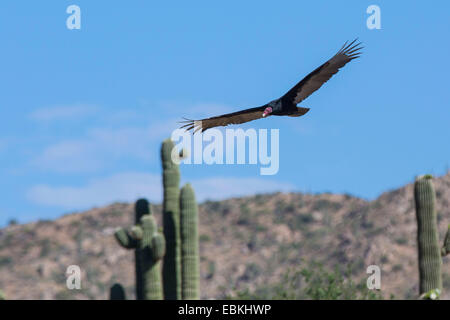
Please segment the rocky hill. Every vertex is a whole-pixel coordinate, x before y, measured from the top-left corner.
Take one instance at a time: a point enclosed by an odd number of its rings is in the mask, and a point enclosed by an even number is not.
[[[301,266],[310,261],[322,262],[329,267],[352,265],[355,279],[366,277],[366,266],[374,264],[380,266],[382,274],[381,282],[383,295],[395,294],[396,298],[415,298],[418,291],[418,273],[416,239],[416,223],[413,198],[413,185],[409,185],[383,194],[378,199],[369,202],[349,195],[327,194],[278,193],[231,199],[217,202],[206,202],[200,205],[201,292],[203,298],[222,298],[238,290],[247,289],[251,291],[263,284],[280,281],[280,277],[288,268]],[[130,226],[134,219],[133,204],[115,203],[106,207],[70,214],[54,221],[42,221],[21,225],[13,225],[0,230],[0,287],[9,299],[108,299],[109,287],[115,282],[121,282],[127,290],[128,297],[134,299],[134,254],[116,245],[113,233],[117,227]],[[441,242],[450,219],[450,174],[434,179],[437,196],[438,219]],[[66,268],[70,265],[79,265],[82,271],[82,290],[68,290],[66,286]],[[443,264],[444,298],[450,298],[450,258],[446,257]],[[155,204],[154,212],[161,226],[161,207]]]

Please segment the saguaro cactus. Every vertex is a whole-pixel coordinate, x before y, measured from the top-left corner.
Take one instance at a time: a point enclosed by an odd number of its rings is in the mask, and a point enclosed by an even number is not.
[[[180,201],[180,225],[182,268],[182,299],[187,299],[191,300],[195,299],[199,299],[199,282],[200,278],[199,271],[199,250],[198,227],[198,209],[194,192],[190,184],[186,184],[181,190]]]
[[[414,193],[418,231],[419,278],[420,283],[419,287],[420,293],[423,297],[423,295],[433,291],[439,294],[442,289],[442,283],[441,266],[442,262],[441,255],[441,249],[439,248],[437,226],[437,221],[435,205],[435,193],[431,175],[425,175],[417,178],[415,182]]]
[[[110,289],[110,300],[126,300],[126,296],[124,288],[119,283],[115,283]]]
[[[161,269],[160,262],[164,255],[165,251],[165,241],[163,236],[157,232],[156,222],[152,214],[148,201],[144,199],[141,199],[136,202],[135,208],[136,216],[136,225],[129,230],[119,229],[115,234],[116,239],[121,246],[128,249],[135,249],[136,275],[136,296],[138,300],[156,300],[163,299],[163,295],[161,281]]]
[[[180,178],[179,166],[172,161],[171,155],[174,145],[170,138],[163,141],[161,149],[161,156],[163,171],[163,187],[164,191],[163,208],[163,220],[164,234],[166,242],[166,253],[164,258],[163,271],[163,275],[164,293],[165,299],[172,300],[181,299],[181,272],[180,249],[179,206],[179,200],[180,192],[179,188]]]

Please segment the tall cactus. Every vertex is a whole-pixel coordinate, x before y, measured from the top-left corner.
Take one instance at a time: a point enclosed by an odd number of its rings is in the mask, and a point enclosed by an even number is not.
[[[161,281],[161,268],[160,264],[165,252],[165,241],[163,236],[157,232],[156,222],[152,214],[148,200],[141,199],[136,202],[135,208],[136,218],[136,223],[129,231],[122,228],[116,231],[115,235],[116,239],[121,246],[128,249],[135,249],[136,277],[136,296],[137,300],[158,300],[163,299],[163,295]]]
[[[179,201],[180,192],[179,188],[180,178],[179,165],[173,162],[171,156],[174,145],[170,138],[163,141],[161,149],[161,156],[163,171],[163,186],[164,190],[163,209],[163,220],[164,234],[166,242],[166,253],[164,258],[163,271],[164,297],[168,300],[176,300],[181,299],[181,269],[180,252]]]
[[[200,278],[199,271],[199,250],[198,227],[198,209],[195,197],[194,191],[190,184],[186,184],[181,190],[180,201],[180,225],[182,268],[182,299],[186,299],[190,300],[199,299],[199,282]]]
[[[6,298],[2,290],[0,290],[0,300],[5,300]]]
[[[126,300],[126,296],[124,288],[119,283],[115,283],[110,289],[110,300]]]
[[[417,178],[414,187],[414,194],[416,211],[416,215],[418,227],[418,244],[420,293],[423,296],[430,292],[437,292],[439,294],[442,289],[441,261],[441,250],[439,246],[438,240],[437,221],[435,205],[436,198],[431,175],[425,175]]]

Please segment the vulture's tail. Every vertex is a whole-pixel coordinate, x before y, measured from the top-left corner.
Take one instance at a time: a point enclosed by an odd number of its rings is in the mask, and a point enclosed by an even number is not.
[[[299,117],[307,113],[310,109],[311,108],[307,108],[297,107],[297,111],[294,113],[289,115],[289,116],[294,117]]]

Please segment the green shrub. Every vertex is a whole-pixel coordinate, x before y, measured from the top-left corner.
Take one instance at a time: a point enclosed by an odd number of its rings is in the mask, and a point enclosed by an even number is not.
[[[332,270],[326,269],[320,264],[316,263],[312,263],[306,268],[300,268],[296,270],[289,270],[283,274],[279,282],[272,284],[259,286],[252,293],[247,289],[236,291],[231,295],[227,296],[228,299],[258,299],[262,300],[271,299],[276,299],[295,300],[300,299],[323,300],[370,300],[383,299],[382,294],[377,291],[369,290],[366,285],[366,278],[356,283],[352,278],[352,267],[347,267],[345,271],[338,268]]]
[[[0,257],[0,267],[5,267],[10,265],[11,263],[12,265],[12,259],[11,257],[1,256]]]
[[[203,234],[199,236],[199,241],[202,242],[208,242],[212,239],[211,238],[210,236],[206,234]]]

